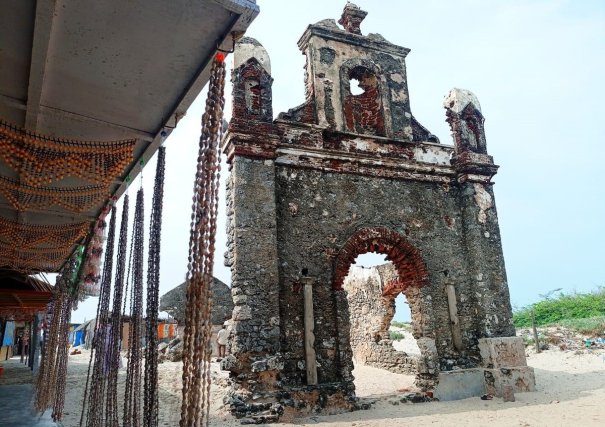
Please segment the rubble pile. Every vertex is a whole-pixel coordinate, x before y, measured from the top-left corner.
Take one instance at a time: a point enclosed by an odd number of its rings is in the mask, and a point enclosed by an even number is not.
[[[177,337],[168,343],[160,343],[158,347],[158,363],[162,363],[166,361],[177,362],[182,360],[182,354],[183,344],[181,338]]]
[[[541,349],[546,350],[552,345],[557,347],[562,351],[573,351],[577,354],[585,353],[590,353],[597,351],[605,350],[605,331],[599,336],[591,336],[583,334],[568,328],[560,327],[543,327],[538,329],[538,333]],[[533,334],[530,328],[517,329],[517,336],[521,336],[526,344],[533,344]]]

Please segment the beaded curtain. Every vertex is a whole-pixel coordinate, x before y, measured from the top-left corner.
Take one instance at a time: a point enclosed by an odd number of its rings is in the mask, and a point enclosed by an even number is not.
[[[86,141],[63,139],[30,131],[0,119],[0,157],[14,170],[20,174],[21,178],[26,184],[36,187],[58,181],[68,177],[73,176],[97,184],[110,185],[115,176],[119,176],[132,160],[134,147],[136,139],[113,141]]]
[[[217,149],[222,133],[224,98],[225,70],[224,55],[218,53],[212,67],[208,95],[205,112],[202,118],[202,130],[199,144],[198,165],[195,179],[191,221],[188,271],[186,276],[187,290],[186,323],[183,346],[183,383],[180,427],[198,427],[209,424],[210,388],[211,326],[212,294],[211,289],[214,257],[220,171],[220,155]]]

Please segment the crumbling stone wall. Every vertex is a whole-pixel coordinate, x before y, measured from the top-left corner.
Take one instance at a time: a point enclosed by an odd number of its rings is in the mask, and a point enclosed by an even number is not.
[[[222,143],[231,171],[228,186],[228,251],[225,262],[232,268],[232,293],[234,298],[232,355],[222,364],[233,380],[232,404],[241,412],[254,412],[274,403],[298,415],[330,408],[350,409],[355,407],[349,301],[342,285],[357,254],[379,252],[392,262],[398,277],[386,285],[389,296],[404,291],[412,308],[413,332],[422,353],[417,361],[417,386],[433,390],[440,372],[475,367],[480,364],[479,339],[515,335],[491,179],[498,169],[486,151],[481,107],[472,93],[454,88],[444,103],[456,146],[444,146],[411,114],[405,64],[408,49],[394,45],[377,34],[362,35],[358,24],[366,13],[348,3],[341,19],[347,29],[343,30],[331,19],[309,26],[298,43],[307,59],[306,74],[307,99],[304,104],[272,119],[270,62],[266,51],[255,41],[244,39],[237,45],[232,75],[234,104],[232,121]],[[308,283],[312,284],[313,349],[319,384],[308,383],[305,342],[303,282]],[[351,79],[360,79],[367,95],[351,95]]]
[[[354,360],[358,363],[383,369],[402,374],[417,374],[417,358],[395,349],[389,334],[389,328],[395,313],[395,299],[400,292],[389,292],[389,283],[398,280],[398,273],[391,262],[377,267],[368,268],[353,266],[344,281],[343,288],[346,293],[349,310],[350,326],[350,341]]]

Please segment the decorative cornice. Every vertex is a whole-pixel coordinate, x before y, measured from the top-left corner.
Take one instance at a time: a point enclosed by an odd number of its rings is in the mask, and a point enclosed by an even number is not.
[[[473,182],[490,183],[491,179],[497,172],[499,166],[494,164],[492,156],[485,154],[476,153],[468,151],[469,152],[457,153],[452,159],[452,163],[458,174],[457,181],[461,183],[468,181]]]
[[[278,120],[274,124],[276,133],[263,135],[255,133],[228,131],[221,145],[229,163],[237,156],[262,160],[274,160],[278,165],[320,170],[328,172],[353,174],[383,178],[411,180],[440,183],[465,182],[465,181],[489,183],[499,167],[493,164],[491,156],[469,152],[456,155],[453,147],[427,142],[417,143],[400,141],[382,137],[368,136],[329,131],[319,126]]]
[[[316,36],[329,40],[332,40],[347,44],[355,45],[360,47],[398,56],[405,58],[411,49],[395,45],[375,35],[365,36],[352,33],[342,30],[331,29],[324,26],[315,24],[316,25],[309,25],[299,40],[298,45],[302,52],[306,50],[311,37]]]
[[[431,165],[400,159],[380,159],[376,157],[345,153],[338,151],[281,145],[276,152],[275,162],[279,165],[321,170],[329,172],[354,174],[386,178],[448,183],[455,179],[456,175],[454,168],[447,166]]]

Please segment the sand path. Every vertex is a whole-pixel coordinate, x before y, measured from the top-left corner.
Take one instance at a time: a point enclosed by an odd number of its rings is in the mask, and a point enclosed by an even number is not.
[[[353,426],[360,427],[389,427],[411,425],[415,427],[432,426],[470,426],[474,427],[493,426],[583,426],[604,426],[605,420],[605,352],[576,354],[557,350],[549,350],[537,355],[529,350],[528,363],[535,368],[538,392],[516,394],[516,402],[506,403],[497,398],[488,402],[475,398],[451,402],[435,402],[416,404],[391,404],[397,401],[393,393],[399,388],[409,386],[413,380],[412,376],[394,374],[371,367],[359,366],[354,371],[358,397],[383,395],[383,399],[377,402],[372,409],[332,416],[319,416],[296,420],[295,424],[308,426],[319,424],[329,427]],[[180,386],[181,364],[168,362],[160,365],[160,426],[177,426],[180,407]],[[89,353],[85,351],[82,355],[70,356],[65,415],[63,421],[64,427],[74,427],[78,425],[88,365]],[[222,406],[222,398],[227,385],[226,373],[218,371],[218,364],[213,364],[214,385],[212,395],[211,426],[240,426],[240,421],[233,419]],[[124,368],[120,372],[120,391],[123,392]],[[275,424],[284,426],[293,424]]]

